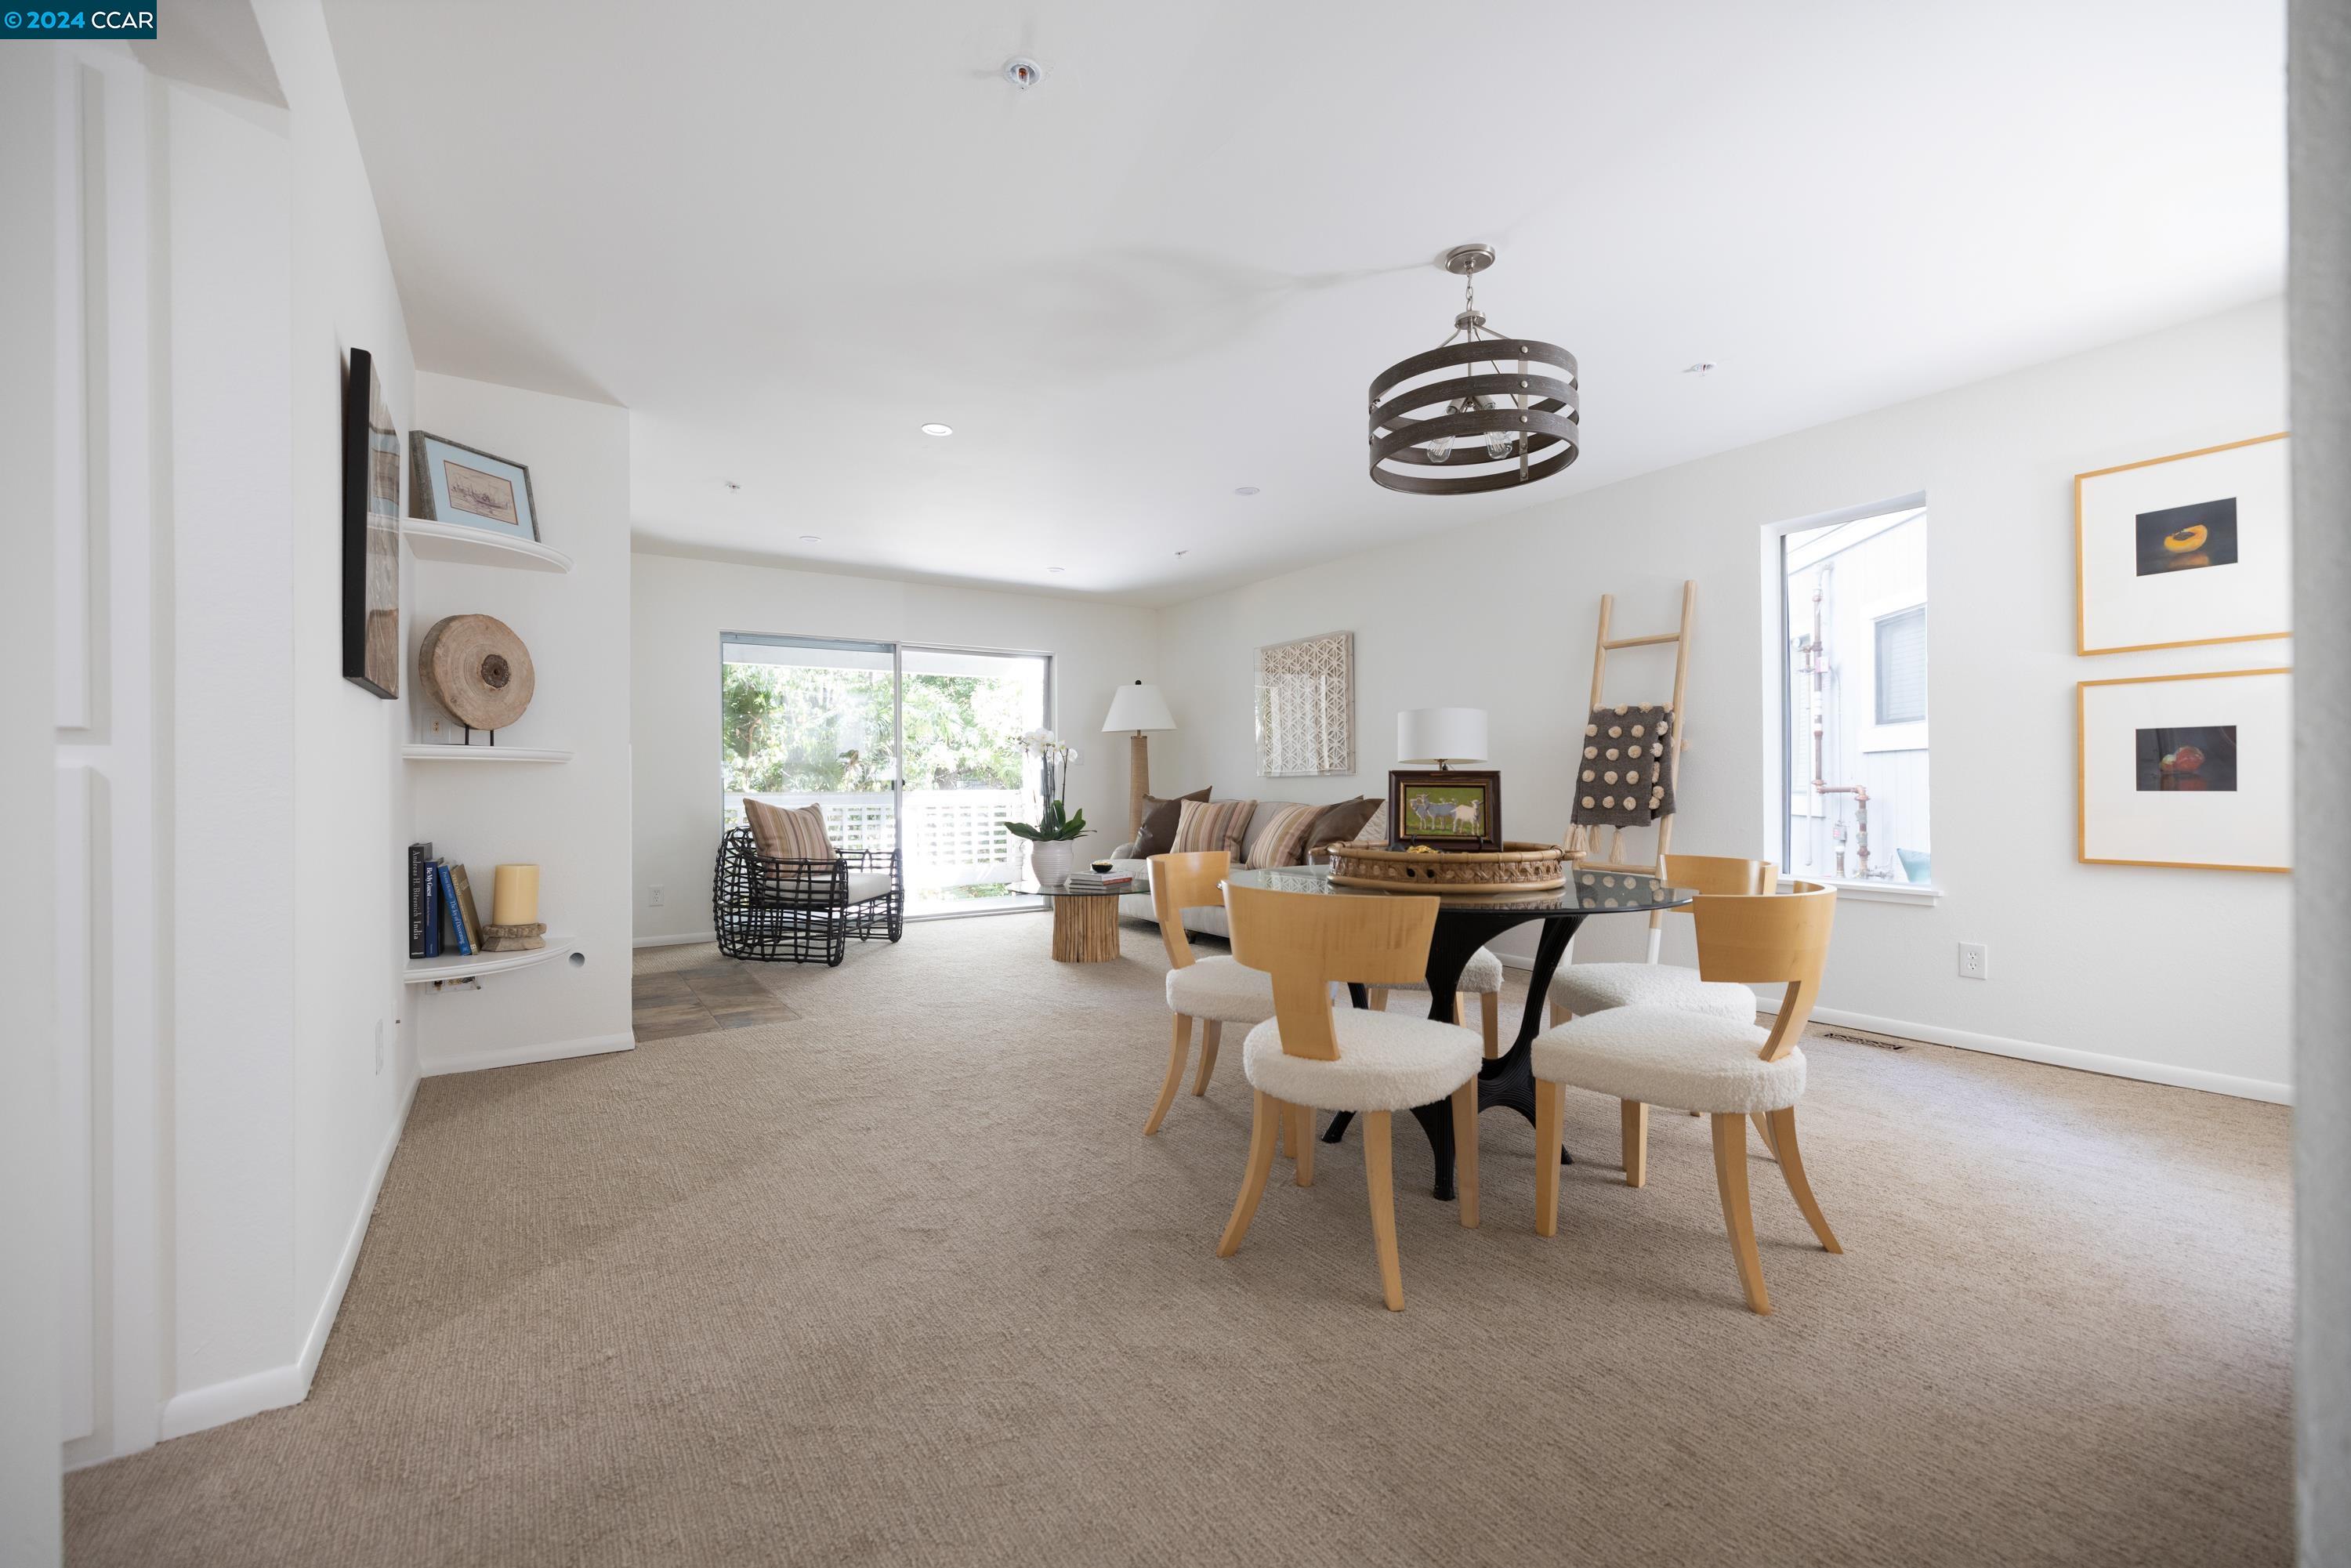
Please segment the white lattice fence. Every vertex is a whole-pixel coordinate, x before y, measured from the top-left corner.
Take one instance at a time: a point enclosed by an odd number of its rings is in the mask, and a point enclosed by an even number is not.
[[[1018,790],[906,790],[904,873],[909,888],[944,888],[1005,882],[1017,878],[1024,862],[1017,841],[1001,825],[1005,820],[1026,820],[1035,812]],[[729,825],[742,821],[742,802],[747,797],[778,806],[801,807],[813,803],[823,809],[828,836],[838,849],[884,851],[893,846],[890,796],[883,793],[814,793],[728,794],[725,800]]]

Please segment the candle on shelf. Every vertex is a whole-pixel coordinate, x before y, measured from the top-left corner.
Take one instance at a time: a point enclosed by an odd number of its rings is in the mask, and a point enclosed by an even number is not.
[[[495,871],[492,924],[499,925],[520,925],[537,923],[539,868],[536,863],[499,864]]]

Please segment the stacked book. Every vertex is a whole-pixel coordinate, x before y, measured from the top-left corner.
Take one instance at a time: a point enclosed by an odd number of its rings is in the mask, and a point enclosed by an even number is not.
[[[434,858],[431,842],[409,845],[407,883],[409,956],[413,958],[442,956],[448,950],[469,956],[483,949],[484,935],[465,866]]]
[[[1096,890],[1122,889],[1131,885],[1135,880],[1131,873],[1119,872],[1102,873],[1087,870],[1071,872],[1064,880],[1064,885],[1069,888],[1081,890]]]

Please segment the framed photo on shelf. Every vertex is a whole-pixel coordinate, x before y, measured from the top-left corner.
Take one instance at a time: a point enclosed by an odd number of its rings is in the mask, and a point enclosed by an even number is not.
[[[475,528],[536,542],[539,538],[528,467],[420,430],[411,434],[412,507],[419,518]]]
[[[2077,686],[2077,857],[2082,863],[2142,865],[2282,873],[2291,870],[2293,725],[2291,671],[2273,668],[2081,682]]]
[[[2080,474],[2074,479],[2077,558],[2077,649],[2083,655],[2286,637],[2291,624],[2290,485],[2286,433]]]
[[[1390,849],[1425,846],[1439,850],[1497,852],[1503,848],[1499,820],[1499,775],[1496,770],[1392,770],[1389,774],[1387,813]]]
[[[398,697],[402,653],[399,614],[401,494],[400,438],[384,401],[370,351],[354,348],[350,351],[342,426],[342,672],[345,678],[386,700]]]

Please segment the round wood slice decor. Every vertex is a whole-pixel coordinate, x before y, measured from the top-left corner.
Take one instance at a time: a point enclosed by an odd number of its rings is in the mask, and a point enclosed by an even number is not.
[[[474,728],[496,731],[510,725],[527,710],[535,690],[535,670],[525,645],[510,627],[486,614],[463,614],[444,618],[428,629],[420,646],[420,676],[429,695],[460,723]]]

